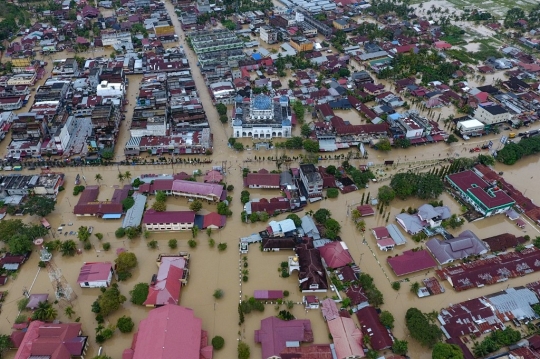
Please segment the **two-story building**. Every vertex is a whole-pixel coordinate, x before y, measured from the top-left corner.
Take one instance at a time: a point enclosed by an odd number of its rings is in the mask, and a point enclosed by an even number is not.
[[[307,195],[310,199],[310,201],[314,201],[321,200],[322,198],[323,180],[315,165],[311,164],[301,164],[300,167],[300,177],[301,181],[304,186]]]
[[[477,107],[474,114],[477,119],[486,125],[491,125],[505,122],[510,121],[512,117],[510,113],[503,107],[499,105],[495,105],[485,106],[481,105]]]

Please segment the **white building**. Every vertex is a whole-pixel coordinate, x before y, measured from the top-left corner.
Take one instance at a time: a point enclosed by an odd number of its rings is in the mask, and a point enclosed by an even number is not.
[[[152,136],[161,137],[167,135],[167,125],[165,117],[151,117],[146,120],[146,128],[131,128],[130,131],[131,137],[137,137]]]
[[[230,81],[222,81],[220,82],[216,82],[209,85],[209,87],[216,103],[229,104],[233,104],[236,92],[236,91],[232,82]]]
[[[237,138],[248,137],[255,139],[266,139],[270,140],[274,137],[291,137],[292,133],[292,112],[289,103],[288,97],[282,95],[277,101],[269,96],[263,94],[257,95],[252,95],[249,102],[244,102],[242,97],[238,96],[235,100],[234,117],[232,122],[233,132],[233,137]]]
[[[113,83],[103,80],[97,87],[96,92],[97,96],[106,97],[114,97],[119,98],[123,97],[125,91],[124,86],[122,83]]]
[[[300,167],[300,178],[304,186],[308,196],[311,202],[322,199],[323,180],[322,177],[315,166],[312,164],[301,164]]]
[[[482,134],[484,130],[485,125],[481,122],[476,119],[470,119],[472,120],[461,121],[457,123],[457,128],[460,132],[462,135],[477,136]]]
[[[486,125],[489,125],[501,123],[509,121],[512,117],[510,113],[500,105],[493,105],[489,106],[479,106],[475,111],[475,117],[480,121]]]
[[[106,287],[110,286],[112,278],[113,272],[113,267],[111,262],[88,262],[83,265],[80,272],[77,282],[83,288],[91,288]]]
[[[149,210],[145,212],[142,222],[146,230],[151,231],[185,231],[193,229],[195,218],[195,212],[191,211],[175,211],[157,212],[153,210]]]
[[[260,29],[260,36],[261,40],[269,44],[273,44],[277,42],[278,40],[278,31],[273,28],[269,26],[261,26]]]

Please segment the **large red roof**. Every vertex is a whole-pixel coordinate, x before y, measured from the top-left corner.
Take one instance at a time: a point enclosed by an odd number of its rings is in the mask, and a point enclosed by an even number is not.
[[[387,259],[389,266],[394,270],[395,274],[399,276],[433,268],[437,266],[436,262],[427,250],[420,250],[416,251],[408,250],[409,251],[404,251],[401,255],[393,257]]]
[[[158,212],[152,209],[146,211],[143,218],[142,223],[146,224],[177,223],[193,223],[195,219],[195,212],[191,211],[172,211]]]
[[[201,351],[204,351],[207,357],[207,353],[212,352],[212,348],[202,347],[202,319],[195,317],[191,309],[176,305],[167,305],[154,309],[149,312],[148,317],[140,322],[139,329],[136,334],[137,340],[132,344],[132,348],[124,351],[129,357],[132,349],[133,353],[132,359],[197,359],[201,357]]]
[[[180,257],[162,257],[161,262],[155,283],[150,286],[148,295],[144,305],[149,306],[158,306],[166,304],[178,304],[181,291],[181,279],[183,278],[186,262],[184,258]]]
[[[249,173],[245,180],[246,186],[251,186],[253,185],[265,187],[280,188],[280,174],[264,173]]]
[[[80,271],[79,277],[78,278],[77,283],[91,282],[96,281],[106,281],[109,277],[109,275],[112,270],[112,266],[111,262],[88,262],[83,265]]]
[[[448,178],[452,182],[463,192],[471,194],[479,200],[486,206],[489,208],[493,208],[514,202],[514,200],[504,192],[501,190],[491,190],[489,194],[485,189],[489,184],[486,182],[473,171],[469,170],[449,175]]]
[[[371,306],[367,306],[357,311],[356,315],[360,323],[362,331],[365,335],[370,337],[370,342],[373,349],[377,351],[392,347],[393,342],[392,338],[388,331],[381,323],[379,319],[379,316],[375,308]]]
[[[286,348],[286,342],[313,342],[313,333],[311,327],[310,319],[284,321],[275,317],[269,317],[261,320],[261,329],[255,331],[255,342],[261,343],[262,349],[262,358],[268,358],[274,356],[278,356],[282,350]]]
[[[333,268],[339,268],[353,262],[353,260],[344,242],[339,241],[335,241],[318,248],[321,256],[325,261],[328,267]]]

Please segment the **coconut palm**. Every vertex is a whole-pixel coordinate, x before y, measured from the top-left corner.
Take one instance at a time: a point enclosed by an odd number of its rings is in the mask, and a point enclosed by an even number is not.
[[[357,222],[361,217],[362,216],[359,210],[355,209],[354,209],[351,214],[351,217],[354,222]]]
[[[120,173],[119,172],[117,179],[118,177],[118,180],[122,183],[124,182],[125,178],[124,174]]]
[[[66,307],[64,312],[66,316],[68,316],[71,320],[72,315],[76,313],[75,312],[71,306],[67,306],[69,307]]]
[[[95,175],[95,179],[97,183],[98,182],[99,185],[103,179],[102,175],[98,173],[98,174]]]
[[[410,291],[414,294],[417,294],[419,289],[420,289],[420,284],[417,282],[413,282],[415,283],[412,283],[410,287]]]
[[[39,303],[33,314],[33,319],[38,320],[47,321],[51,321],[55,319],[57,315],[57,310],[53,307],[51,303],[45,301]]]
[[[357,230],[361,231],[365,231],[365,225],[366,225],[364,220],[361,220],[357,222],[356,225]]]
[[[124,174],[124,178],[129,181],[130,180],[132,176],[130,172],[131,171],[126,171]]]

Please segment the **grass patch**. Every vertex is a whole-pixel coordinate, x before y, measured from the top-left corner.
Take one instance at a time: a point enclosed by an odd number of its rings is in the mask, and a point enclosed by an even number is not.
[[[440,38],[440,40],[445,41],[454,46],[459,45],[464,45],[468,43],[460,37],[452,36],[444,36]]]

